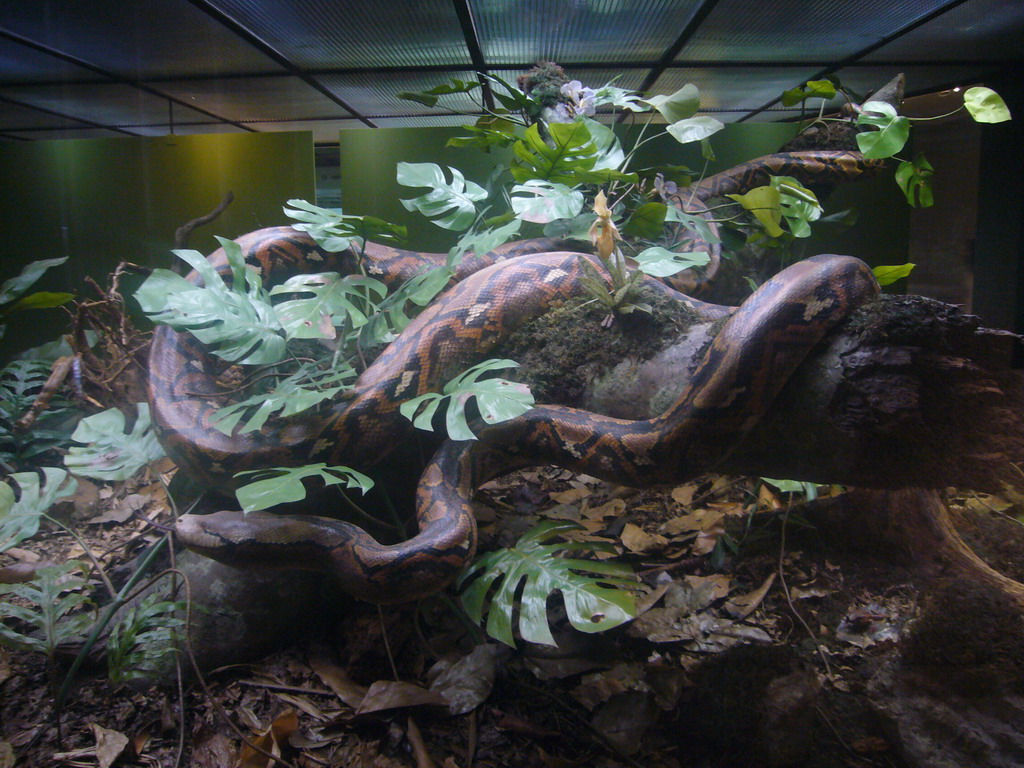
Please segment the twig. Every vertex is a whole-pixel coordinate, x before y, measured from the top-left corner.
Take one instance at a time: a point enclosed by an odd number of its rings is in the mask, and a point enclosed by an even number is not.
[[[184,248],[192,231],[196,228],[211,222],[217,218],[234,200],[234,196],[232,191],[228,191],[222,200],[210,213],[191,220],[176,229],[174,240],[174,248],[179,249]]]

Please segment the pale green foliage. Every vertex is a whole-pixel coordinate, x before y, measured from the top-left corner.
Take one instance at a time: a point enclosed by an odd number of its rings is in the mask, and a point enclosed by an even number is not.
[[[448,436],[455,440],[472,440],[477,438],[469,426],[465,410],[469,400],[475,398],[481,417],[489,424],[508,420],[520,415],[534,406],[534,398],[528,386],[499,378],[479,379],[483,374],[495,370],[518,367],[518,363],[510,360],[489,359],[482,362],[463,372],[446,383],[442,394],[430,392],[402,403],[400,407],[401,414],[412,421],[417,428],[432,431],[432,420],[439,407],[448,400],[445,419]]]
[[[709,263],[710,257],[707,252],[701,251],[677,253],[662,247],[657,246],[648,248],[638,254],[635,258],[639,270],[646,274],[657,277],[665,277],[673,275],[685,269],[693,267],[704,266]]]
[[[877,282],[881,286],[889,285],[909,275],[916,265],[913,263],[906,263],[901,265],[883,266],[878,266],[873,268],[873,273]]]
[[[48,407],[38,415],[28,430],[20,428],[16,422],[30,409],[51,373],[51,363],[38,359],[34,353],[30,358],[16,360],[0,369],[0,468],[11,471],[36,464],[40,454],[54,448],[64,448],[70,443],[71,430],[80,413],[58,391],[51,399]]]
[[[214,427],[225,434],[232,434],[238,424],[245,420],[238,432],[243,433],[260,430],[272,414],[279,413],[280,418],[287,418],[331,398],[350,387],[349,380],[356,378],[355,369],[343,362],[334,368],[326,371],[317,371],[305,367],[276,383],[269,392],[254,395],[237,403],[218,409],[212,420]]]
[[[255,481],[236,489],[236,497],[245,512],[261,510],[277,505],[302,500],[307,496],[302,482],[304,478],[315,477],[321,478],[325,485],[342,485],[348,488],[359,488],[364,494],[373,487],[373,481],[367,476],[348,467],[342,466],[327,467],[324,462],[295,468],[282,467],[254,470],[238,473],[236,477],[252,475]]]
[[[910,122],[908,118],[897,114],[896,108],[886,102],[870,101],[864,104],[857,121],[858,126],[873,126],[879,130],[857,133],[856,138],[859,147],[866,159],[883,159],[893,156],[902,150],[909,136]]]
[[[831,80],[812,80],[806,82],[804,86],[787,90],[782,94],[781,103],[785,106],[794,106],[810,98],[820,97],[825,100],[829,100],[835,97],[837,93],[836,85]]]
[[[90,600],[81,592],[87,585],[81,574],[88,568],[80,561],[70,561],[61,565],[42,568],[37,571],[32,581],[20,584],[0,585],[0,594],[6,598],[0,602],[0,644],[13,649],[41,652],[52,660],[59,645],[81,639],[94,620],[93,612],[84,610]],[[22,622],[32,629],[27,632],[19,631],[7,623],[12,619]],[[32,605],[26,605],[12,601],[11,596]]]
[[[347,215],[340,210],[328,209],[317,206],[300,199],[291,199],[286,202],[291,208],[285,207],[283,213],[300,223],[292,224],[294,230],[306,232],[323,249],[330,252],[341,252],[351,247],[355,240],[360,251],[367,240],[389,243],[403,242],[407,234],[407,228],[392,224],[376,217]]]
[[[975,121],[983,123],[997,123],[1011,120],[1011,114],[1003,99],[994,91],[986,87],[973,87],[964,92],[964,105]]]
[[[584,194],[565,185],[537,179],[533,179],[512,187],[510,200],[513,211],[523,221],[545,224],[560,219],[570,219],[581,213],[584,203]]]
[[[335,327],[359,328],[368,322],[368,317],[378,310],[378,302],[387,295],[387,287],[379,281],[362,275],[342,275],[332,272],[313,274],[299,274],[272,288],[270,295],[302,293],[311,294],[311,298],[300,298],[283,302],[274,308],[278,319],[288,338],[336,338]]]
[[[180,640],[178,628],[184,625],[184,620],[174,614],[185,611],[185,602],[160,601],[156,595],[149,595],[136,606],[127,610],[112,628],[106,643],[106,655],[109,679],[116,685],[140,678],[150,677],[159,667],[164,658],[177,652],[177,645]]]
[[[807,501],[814,501],[818,496],[818,492],[819,484],[811,482],[766,478],[762,477],[761,480],[774,488],[781,493],[797,493],[803,495]]]
[[[513,614],[517,606],[519,610],[519,634],[524,641],[555,646],[548,624],[547,599],[556,591],[561,592],[570,624],[579,631],[594,632],[605,631],[633,619],[637,614],[635,595],[636,580],[628,566],[606,561],[577,559],[559,556],[570,552],[612,552],[612,546],[591,542],[569,542],[547,543],[557,535],[582,528],[574,523],[562,521],[545,521],[524,534],[514,547],[485,554],[459,576],[458,585],[465,588],[461,597],[463,607],[474,622],[480,622],[484,614],[488,615],[486,629],[489,635],[508,645],[514,645]]]
[[[194,285],[169,270],[156,269],[135,294],[135,298],[153,322],[165,324],[178,331],[188,331],[201,341],[211,347],[214,354],[228,361],[243,364],[264,364],[277,362],[285,356],[285,340],[280,322],[258,275],[246,266],[239,244],[222,238],[218,238],[225,251],[232,274],[230,287],[198,251],[178,250],[173,252],[195,269],[203,279],[204,287]]]
[[[431,191],[415,198],[401,200],[402,205],[409,211],[417,211],[431,219],[436,226],[461,232],[472,225],[477,216],[476,203],[487,197],[487,191],[472,181],[467,181],[459,170],[448,167],[452,177],[451,183],[446,181],[444,173],[440,167],[432,163],[411,163],[399,162],[397,168],[397,182],[405,186],[416,187],[428,187]]]
[[[74,496],[78,482],[62,469],[44,466],[42,470],[45,481],[41,484],[39,476],[36,472],[13,473],[7,477],[16,483],[20,490],[20,497],[16,501],[13,487],[8,482],[0,482],[0,553],[35,535],[38,530],[41,518],[56,501]]]
[[[73,440],[87,445],[70,447],[65,458],[65,465],[76,475],[103,480],[127,480],[143,467],[165,455],[151,427],[149,407],[145,402],[136,404],[137,416],[131,430],[127,431],[125,416],[119,409],[113,408],[86,418],[81,421],[72,435]]]

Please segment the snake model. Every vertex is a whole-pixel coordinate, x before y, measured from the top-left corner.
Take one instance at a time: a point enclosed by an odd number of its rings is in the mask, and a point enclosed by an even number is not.
[[[716,306],[683,295],[651,278],[646,285],[680,299],[703,318],[728,317],[674,405],[657,418],[632,422],[565,407],[542,405],[515,419],[477,429],[479,441],[446,442],[429,463],[421,479],[416,500],[419,533],[405,542],[385,546],[353,524],[322,517],[229,511],[179,517],[176,535],[186,547],[227,563],[327,571],[352,595],[385,604],[415,599],[443,588],[473,556],[477,536],[471,501],[475,487],[494,476],[527,465],[552,463],[631,486],[679,482],[713,467],[761,417],[806,354],[854,308],[878,291],[870,269],[853,257],[823,255],[797,263],[768,281],[738,308]],[[455,285],[418,316],[361,376],[349,395],[317,414],[299,415],[277,430],[228,436],[213,428],[215,379],[222,365],[189,335],[158,327],[150,354],[150,404],[162,443],[181,469],[212,488],[231,488],[233,474],[249,469],[327,462],[365,470],[380,462],[414,427],[398,412],[401,402],[439,388],[450,378],[482,358],[504,338],[557,303],[583,294],[579,253],[558,250],[559,242],[540,239],[513,243],[463,262]],[[769,175],[791,175],[809,185],[839,183],[876,170],[858,152],[790,152],[760,158],[709,178],[677,195],[687,211],[706,211],[704,200],[765,184]],[[277,282],[298,271],[352,270],[354,255],[324,253],[304,234],[282,227],[258,231],[238,239],[249,262],[262,271],[265,283]],[[445,257],[368,244],[365,264],[384,282],[400,282]],[[719,247],[693,236],[687,248],[711,252],[713,273]],[[223,269],[223,252],[216,252],[210,260]]]

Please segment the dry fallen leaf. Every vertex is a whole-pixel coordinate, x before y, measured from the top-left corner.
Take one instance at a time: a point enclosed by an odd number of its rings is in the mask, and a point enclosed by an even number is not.
[[[282,747],[293,733],[298,730],[298,716],[295,710],[289,709],[278,716],[269,727],[252,740],[256,746],[276,757],[280,757]],[[239,768],[266,768],[271,765],[271,758],[247,745],[243,743],[238,762]]]
[[[591,496],[593,492],[587,488],[573,488],[565,491],[553,492],[549,493],[550,498],[560,504],[569,504]]]
[[[128,737],[117,731],[104,728],[95,723],[90,723],[96,742],[95,752],[99,768],[109,768],[124,752],[126,747],[129,743]]]
[[[620,537],[623,544],[626,548],[635,553],[648,553],[661,551],[667,545],[668,541],[665,537],[657,534],[649,534],[633,523],[627,523],[624,528]]]
[[[357,710],[355,715],[361,715],[384,710],[427,705],[433,705],[447,708],[448,704],[444,697],[440,694],[410,683],[399,681],[377,681],[371,685]]]
[[[744,595],[733,598],[724,605],[724,611],[737,620],[742,620],[752,613],[762,601],[775,580],[776,574],[774,570],[757,589]]]
[[[692,501],[697,489],[697,485],[683,485],[672,489],[671,494],[672,499],[682,506],[688,506]]]

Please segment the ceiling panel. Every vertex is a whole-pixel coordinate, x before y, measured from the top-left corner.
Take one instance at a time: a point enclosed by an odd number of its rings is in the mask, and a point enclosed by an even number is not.
[[[744,0],[721,0],[680,53],[676,61],[707,61],[740,62],[744,61],[833,62],[854,54],[950,1],[936,0],[823,0],[816,2],[801,0],[770,0],[759,2]]]
[[[105,81],[106,79],[84,68],[6,38],[0,37],[0,83],[33,83],[83,81]]]
[[[266,120],[271,121],[326,117],[351,117],[350,113],[297,77],[285,76],[274,77],[213,79],[161,82],[161,90],[181,100],[231,120],[240,121]]]
[[[270,3],[259,0],[210,0],[210,4],[226,14],[302,69],[401,67],[429,65],[469,65],[470,60],[452,0],[419,0],[415,2],[384,2],[377,0],[280,0]]]
[[[783,91],[799,84],[815,73],[813,69],[800,67],[786,68],[744,67],[713,68],[670,68],[657,80],[653,91],[670,94],[691,82],[699,88],[701,97],[701,110],[714,113],[722,122],[730,122],[780,96]]]
[[[28,140],[56,140],[90,138],[124,138],[124,134],[114,131],[98,128],[69,128],[60,130],[42,130],[2,131],[17,139]]]
[[[994,60],[1020,58],[1024,55],[1024,3],[1019,0],[970,0],[963,4],[867,55],[865,61],[931,61],[953,58],[965,60]]]
[[[111,126],[152,125],[166,124],[169,119],[168,101],[126,85],[115,83],[91,83],[78,85],[18,86],[0,86],[0,95],[28,104],[66,115],[78,117],[93,122]],[[174,119],[186,122],[208,122],[209,118],[201,113],[174,104]],[[0,130],[7,127],[0,121]]]
[[[470,0],[484,57],[491,65],[528,64],[539,61],[580,62],[653,62],[659,60],[683,30],[701,4],[699,0],[495,0]]]
[[[0,28],[31,39],[44,46],[85,61],[126,78],[180,77],[198,74],[254,73],[281,71],[277,64],[185,0],[3,0]]]
[[[450,72],[402,73],[387,72],[370,74],[346,75],[321,75],[317,80],[363,116],[378,116],[440,113],[449,110],[475,112],[479,111],[478,90],[473,94],[453,94],[440,97],[437,107],[432,108],[416,102],[397,98],[398,92],[415,92],[429,89],[455,78],[465,81],[477,82],[477,77],[471,70]]]
[[[29,107],[11,103],[0,99],[0,130],[7,132],[18,129],[46,128],[78,128],[83,127],[81,122],[49,114]]]

